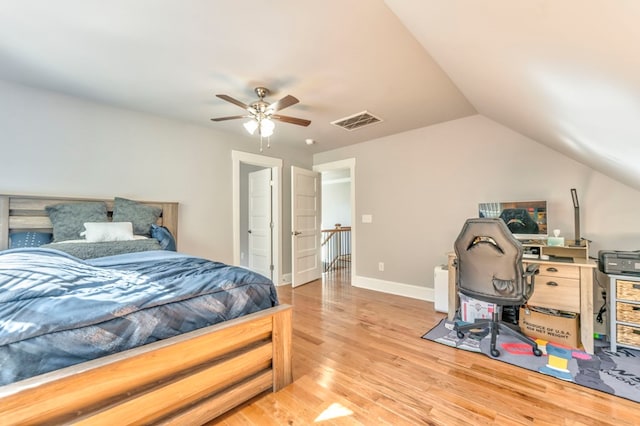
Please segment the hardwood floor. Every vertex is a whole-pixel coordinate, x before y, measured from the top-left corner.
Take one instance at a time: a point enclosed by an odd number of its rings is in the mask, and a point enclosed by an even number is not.
[[[484,425],[640,425],[640,404],[493,360],[483,355],[460,350],[425,340],[420,337],[445,316],[434,311],[432,303],[352,287],[339,272],[293,290],[289,285],[278,289],[281,302],[294,305],[293,324],[294,383],[277,393],[264,394],[218,419],[214,424],[227,425],[308,425],[316,423],[330,425]]]

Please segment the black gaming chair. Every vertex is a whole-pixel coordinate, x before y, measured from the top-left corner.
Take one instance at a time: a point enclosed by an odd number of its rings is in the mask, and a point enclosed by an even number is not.
[[[497,305],[491,319],[479,320],[471,324],[456,324],[455,328],[459,338],[464,337],[464,333],[470,330],[489,327],[491,334],[491,355],[497,357],[501,354],[496,348],[496,338],[499,333],[506,333],[530,345],[534,355],[540,356],[541,352],[538,348],[536,342],[522,334],[518,326],[501,321],[502,305],[524,305],[534,291],[534,276],[538,273],[539,265],[531,263],[525,272],[522,264],[523,249],[521,243],[514,237],[502,219],[498,218],[467,219],[454,245],[456,256],[456,284],[458,292],[469,297]]]

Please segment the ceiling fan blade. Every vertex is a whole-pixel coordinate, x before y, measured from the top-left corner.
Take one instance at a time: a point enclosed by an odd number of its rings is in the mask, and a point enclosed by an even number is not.
[[[288,95],[276,102],[270,105],[269,104],[268,110],[272,112],[274,112],[278,111],[295,104],[299,102],[299,100],[291,95]]]
[[[221,94],[217,94],[216,96],[224,100],[234,104],[242,108],[247,110],[252,109],[250,106],[242,102],[227,95]]]
[[[223,121],[250,117],[251,116],[245,115],[238,115],[236,116],[231,116],[215,118],[211,118],[211,121]]]
[[[305,127],[310,125],[311,121],[309,120],[298,118],[288,116],[278,115],[272,115],[271,118],[277,120],[292,124],[300,125],[301,126],[305,126]]]

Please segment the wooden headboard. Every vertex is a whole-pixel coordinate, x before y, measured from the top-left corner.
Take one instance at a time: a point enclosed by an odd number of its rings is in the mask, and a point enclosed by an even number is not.
[[[106,203],[110,219],[113,212],[114,200],[81,198],[32,196],[10,195],[0,195],[0,250],[8,249],[9,243],[9,233],[16,231],[39,231],[43,232],[52,231],[52,225],[45,210],[45,206],[63,203],[94,201],[102,201]],[[142,203],[161,208],[162,212],[157,224],[168,228],[178,242],[178,202],[154,202],[138,201]]]

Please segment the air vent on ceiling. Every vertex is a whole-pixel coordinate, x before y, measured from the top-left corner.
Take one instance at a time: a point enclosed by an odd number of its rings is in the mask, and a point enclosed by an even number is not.
[[[336,120],[330,123],[348,131],[352,131],[363,127],[377,123],[383,120],[373,115],[367,111],[364,111],[359,113],[343,118]]]

